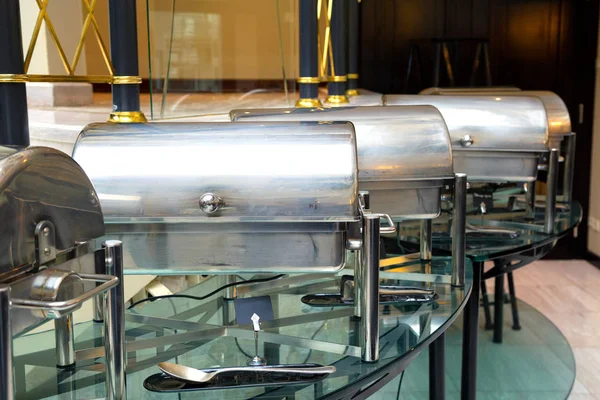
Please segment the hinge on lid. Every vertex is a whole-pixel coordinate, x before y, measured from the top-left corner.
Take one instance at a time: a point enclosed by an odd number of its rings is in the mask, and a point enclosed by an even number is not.
[[[38,267],[47,263],[55,259],[56,257],[56,241],[54,225],[49,221],[45,220],[38,223],[35,230],[35,248],[36,266]]]

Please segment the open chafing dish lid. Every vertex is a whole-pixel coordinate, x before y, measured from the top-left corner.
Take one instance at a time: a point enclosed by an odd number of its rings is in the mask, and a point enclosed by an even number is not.
[[[444,95],[475,95],[498,96],[525,96],[536,97],[541,100],[546,110],[547,116],[548,134],[551,142],[549,147],[555,147],[560,140],[565,136],[571,134],[572,128],[569,112],[563,100],[556,93],[549,91],[523,91],[517,88],[511,87],[489,87],[487,88],[429,88],[424,90],[419,94]]]
[[[548,130],[546,110],[541,100],[535,97],[503,96],[485,96],[481,95],[463,96],[459,95],[447,96],[423,95],[386,95],[383,102],[387,105],[432,105],[440,111],[445,121],[452,140],[453,150],[484,151],[537,152],[547,151]]]
[[[37,223],[45,220],[53,223],[55,230],[56,249],[60,251],[71,248],[79,241],[86,241],[104,235],[104,224],[99,202],[92,184],[78,164],[67,155],[59,151],[43,147],[31,147],[21,151],[16,151],[0,146],[0,222],[0,280],[33,268],[35,260],[35,231]]]
[[[283,109],[244,109],[230,111],[231,121],[317,121],[321,120],[334,121],[351,121],[355,126],[358,150],[359,182],[387,182],[448,178],[453,177],[452,152],[447,128],[439,111],[430,106],[391,107],[375,106],[369,107],[310,108]]]
[[[73,157],[80,163],[94,184],[99,196],[107,223],[128,222],[212,222],[335,222],[354,221],[358,220],[356,140],[352,123],[303,123],[173,123],[119,124],[105,123],[88,125],[80,135],[74,147]]]

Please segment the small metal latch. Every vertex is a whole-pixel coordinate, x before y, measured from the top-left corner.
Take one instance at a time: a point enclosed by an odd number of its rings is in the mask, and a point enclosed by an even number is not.
[[[199,204],[200,208],[204,213],[208,214],[212,214],[216,212],[224,206],[225,204],[222,198],[212,193],[205,193],[200,197]]]
[[[55,259],[56,257],[56,244],[55,229],[52,222],[45,220],[38,223],[35,230],[35,250],[36,262],[38,267],[47,263]]]
[[[464,135],[460,140],[461,145],[464,147],[470,147],[474,142],[473,138],[469,135]]]

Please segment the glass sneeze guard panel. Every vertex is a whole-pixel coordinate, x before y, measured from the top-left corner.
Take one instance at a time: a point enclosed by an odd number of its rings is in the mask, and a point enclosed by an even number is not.
[[[298,24],[297,0],[259,0],[255,1],[237,0],[146,0],[148,36],[148,73],[150,81],[150,116],[153,120],[203,116],[200,120],[228,120],[227,113],[234,108],[263,107],[289,107],[294,105],[296,98]]]

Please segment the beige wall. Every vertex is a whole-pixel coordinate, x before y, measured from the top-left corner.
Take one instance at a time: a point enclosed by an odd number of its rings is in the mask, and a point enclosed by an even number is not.
[[[58,2],[50,2],[47,8],[47,13],[55,30],[69,63],[72,64],[76,48],[80,37],[83,21],[81,14],[82,2],[78,0],[62,0]],[[28,72],[32,74],[65,74],[66,72],[52,37],[43,22],[38,36]],[[26,56],[39,12],[39,8],[34,0],[20,0],[22,35],[24,57]],[[83,52],[80,57],[76,71],[77,74],[86,74],[86,56]]]
[[[288,79],[297,76],[297,0],[176,0],[174,38],[171,56],[170,77],[184,79],[282,79],[282,67],[276,7],[278,1],[281,21],[283,52]],[[150,0],[150,31],[153,77],[164,78],[167,72],[171,27],[172,2],[167,0]],[[138,0],[137,14],[138,26],[138,47],[140,75],[145,78],[149,77],[148,47],[146,0]],[[105,68],[94,37],[90,34],[86,39],[86,54],[88,62],[88,74],[105,74]],[[108,9],[105,1],[97,1],[96,17],[108,43]]]
[[[600,163],[600,58],[596,60],[596,80],[594,110],[593,139],[592,140],[592,161],[590,185],[590,201],[588,223],[588,250],[598,256],[600,256]],[[598,52],[598,57],[600,57],[600,31],[599,29]]]

